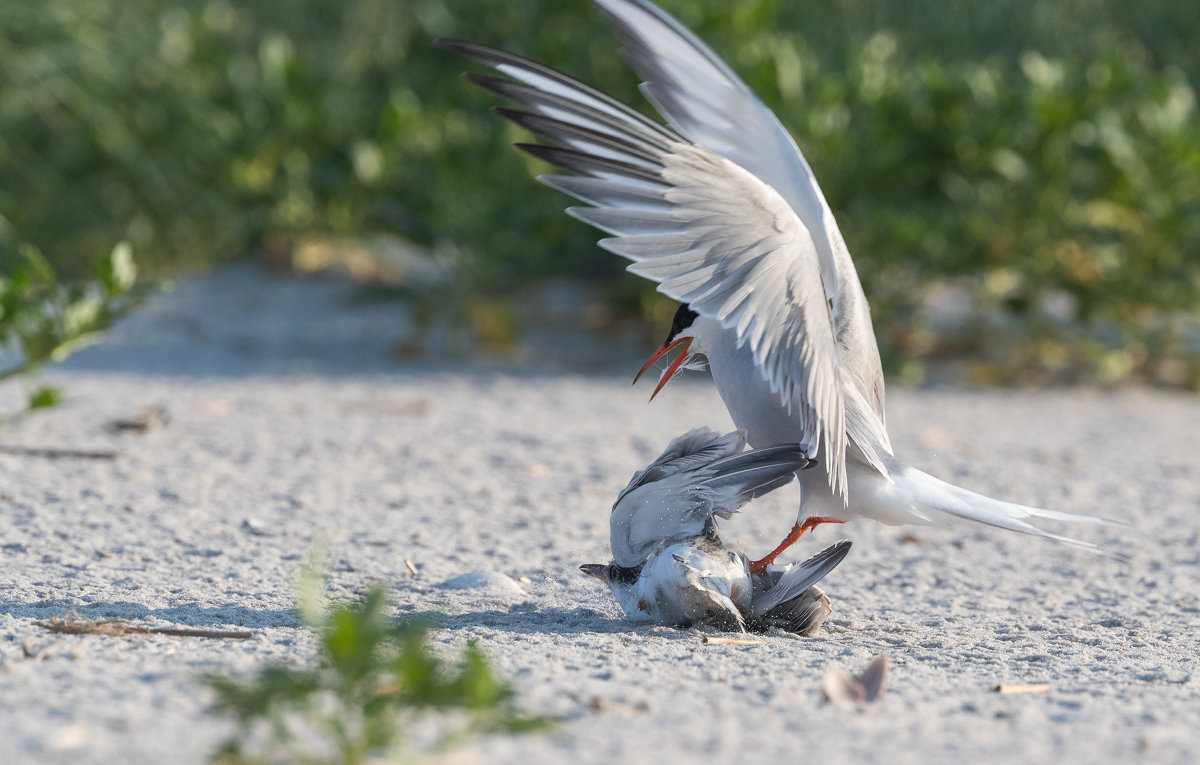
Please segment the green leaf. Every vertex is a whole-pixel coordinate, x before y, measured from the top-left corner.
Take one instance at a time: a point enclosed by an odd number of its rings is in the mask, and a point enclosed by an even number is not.
[[[387,617],[388,599],[385,588],[374,586],[355,601],[321,610],[315,607],[323,584],[314,581],[319,564],[309,564],[301,581],[305,590],[300,607],[318,637],[319,657],[308,667],[271,666],[246,679],[210,675],[206,680],[217,696],[213,711],[236,722],[238,732],[214,754],[214,761],[245,763],[263,760],[356,763],[400,752],[408,723],[420,715],[430,715],[430,721],[445,729],[438,738],[442,745],[452,745],[485,731],[519,734],[543,728],[549,723],[545,718],[523,715],[514,708],[512,688],[492,671],[480,646],[470,642],[457,663],[443,661],[429,648],[426,628],[415,623],[395,624]],[[333,759],[314,759],[313,751],[338,752]],[[457,715],[442,714],[457,709]]]
[[[18,248],[22,258],[10,277],[0,279],[0,344],[15,346],[22,361],[14,366],[0,370],[0,380],[30,373],[48,361],[60,361],[76,350],[99,340],[113,323],[139,306],[151,289],[135,285],[136,271],[128,245],[118,245],[97,264],[98,281],[60,282],[50,263],[35,246],[23,244]]]
[[[55,272],[49,262],[38,248],[28,243],[23,243],[18,246],[18,250],[24,262],[25,272],[18,272],[18,279],[22,278],[27,281],[49,287],[56,284]]]
[[[105,306],[105,300],[99,295],[86,295],[70,303],[63,309],[60,320],[61,324],[61,331],[64,337],[73,338],[92,331],[98,324]]]
[[[132,248],[129,243],[124,241],[117,244],[107,257],[101,259],[98,264],[98,276],[110,295],[117,295],[127,292],[134,286],[137,276],[137,271],[132,254]]]
[[[318,627],[322,622],[325,608],[324,597],[325,579],[326,575],[327,547],[324,542],[318,542],[314,546],[307,563],[303,568],[297,582],[297,610],[303,622],[311,627]]]
[[[48,385],[42,385],[29,394],[27,409],[32,410],[50,408],[54,407],[61,403],[64,397],[61,389],[57,387]]]

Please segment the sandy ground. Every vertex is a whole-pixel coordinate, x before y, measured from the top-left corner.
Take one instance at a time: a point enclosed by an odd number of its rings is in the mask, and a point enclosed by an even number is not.
[[[578,564],[606,560],[607,511],[617,490],[672,437],[695,425],[728,428],[727,415],[702,374],[678,382],[650,406],[647,387],[628,386],[644,347],[561,371],[546,354],[523,367],[432,364],[392,359],[387,348],[410,330],[407,312],[399,303],[353,303],[343,285],[297,282],[238,267],[158,298],[102,345],[86,350],[50,374],[70,394],[64,406],[0,429],[0,620],[0,761],[7,763],[202,763],[228,729],[205,713],[210,699],[197,676],[312,656],[312,642],[292,613],[294,580],[316,540],[329,541],[331,589],[347,594],[376,579],[394,586],[397,613],[431,620],[446,651],[474,637],[517,687],[524,708],[564,718],[557,734],[479,740],[449,757],[454,762],[707,762],[759,758],[788,762],[1194,762],[1200,760],[1200,679],[1195,672],[1200,597],[1200,399],[1158,392],[892,390],[889,425],[898,454],[940,477],[1010,500],[1128,520],[1130,531],[1079,533],[1133,557],[1128,564],[988,528],[897,529],[864,522],[821,529],[796,552],[801,557],[843,535],[856,543],[849,558],[824,584],[836,611],[817,639],[774,634],[752,647],[703,644],[700,631],[634,626]],[[52,635],[32,622],[72,610],[91,617],[131,617],[153,625],[251,629],[250,641]],[[890,655],[894,668],[885,699],[869,708],[841,708],[822,702],[818,680],[831,662],[859,669],[880,652]],[[748,507],[725,531],[749,551],[762,553],[790,526],[797,498],[792,486]],[[144,434],[110,432],[108,424],[162,406],[170,421]],[[53,459],[10,452],[12,447],[113,450],[116,459]],[[997,683],[1048,683],[1047,694],[1000,695]],[[446,583],[471,572],[498,572],[489,585],[456,588]]]

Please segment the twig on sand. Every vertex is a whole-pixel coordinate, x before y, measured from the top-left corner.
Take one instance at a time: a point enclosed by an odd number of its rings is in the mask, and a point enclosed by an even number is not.
[[[1048,692],[1050,688],[1050,684],[997,684],[994,689],[997,693],[1004,694],[1024,694],[1043,693]]]
[[[416,575],[418,572],[418,570],[411,560],[404,558],[404,564],[408,570],[412,575]]]
[[[118,452],[111,450],[93,450],[73,449],[26,447],[0,444],[0,453],[22,456],[35,457],[51,459],[84,459],[113,460],[118,456]]]
[[[744,645],[759,645],[766,644],[766,640],[739,638],[728,638],[713,636],[703,636],[702,643],[722,645],[733,645],[737,646]]]
[[[34,623],[54,633],[99,635],[117,637],[133,634],[150,634],[180,637],[191,637],[233,639],[247,639],[253,637],[253,632],[242,630],[213,630],[189,628],[165,628],[136,625],[124,619],[94,620],[78,616],[56,617],[49,620]]]

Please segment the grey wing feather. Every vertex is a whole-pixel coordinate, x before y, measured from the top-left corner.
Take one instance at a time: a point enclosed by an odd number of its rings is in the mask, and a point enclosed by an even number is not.
[[[803,592],[798,596],[784,602],[758,617],[766,626],[772,626],[807,637],[814,634],[832,613],[832,604],[830,600],[820,588],[814,585]]]
[[[621,566],[637,566],[660,545],[704,536],[711,531],[713,516],[727,518],[752,499],[789,482],[795,473],[811,463],[796,445],[784,445],[743,452],[745,435],[739,431],[720,436],[701,427],[675,439],[651,465],[636,474],[615,502],[610,518],[610,545],[615,561]]]
[[[813,464],[797,444],[785,444],[745,452],[721,459],[708,465],[705,471],[712,474],[699,484],[699,488],[709,491],[715,496],[714,503],[719,510],[728,508],[735,510],[756,497],[761,496],[791,481],[795,473]]]
[[[739,453],[745,447],[745,434],[741,431],[735,431],[723,436],[709,429],[700,426],[672,440],[663,452],[648,466],[635,474],[629,483],[618,495],[614,508],[631,491],[645,484],[654,482],[683,471],[692,470],[712,462],[724,456]]]
[[[741,451],[745,446],[745,434],[738,430],[723,436],[705,428],[697,428],[674,439],[657,459],[636,474],[618,496],[610,516],[610,546],[615,561],[620,565],[630,567],[639,565],[664,541],[677,541],[703,535],[712,513],[713,498],[693,490],[709,473],[703,471],[704,466]]]
[[[645,81],[641,90],[676,131],[695,143],[738,164],[780,193],[813,236],[825,290],[834,300],[838,290],[833,238],[841,239],[829,207],[803,154],[775,115],[712,50],[675,19],[650,2],[642,0],[594,0],[629,44],[622,52]]]
[[[892,451],[882,412],[882,384],[880,382],[877,400],[880,412],[873,410],[874,403],[865,399],[861,389],[851,384],[843,384],[842,390],[846,400],[846,426],[849,439],[848,449],[853,450],[862,462],[870,465],[880,472],[890,483],[895,481],[888,464]],[[847,370],[844,366],[840,371],[844,379],[850,376]]]
[[[781,604],[802,594],[829,574],[845,558],[851,547],[850,540],[842,540],[819,552],[804,562],[794,565],[780,577],[774,586],[762,593],[756,593],[752,603],[752,608],[756,613],[765,614]]]
[[[628,270],[658,282],[659,290],[735,332],[739,343],[750,347],[760,372],[787,410],[800,413],[800,446],[811,455],[823,447],[827,456],[823,466],[834,494],[844,497],[846,429],[834,319],[838,306],[825,265],[823,238],[772,185],[737,163],[695,144],[597,91],[522,58],[456,41],[441,44],[477,59],[518,81],[514,84],[476,76],[475,81],[532,110],[534,116],[517,118],[527,127],[558,146],[522,146],[540,158],[585,177],[586,182],[550,175],[545,182],[597,207],[570,209],[572,215],[614,235],[600,245],[634,262]]]
[[[681,136],[734,162],[779,192],[811,235],[825,293],[832,304],[833,321],[841,350],[842,385],[858,393],[857,400],[844,404],[848,416],[861,406],[854,422],[847,422],[850,438],[862,448],[866,461],[887,477],[886,468],[875,452],[891,451],[885,427],[883,374],[867,303],[844,240],[808,162],[776,116],[708,46],[674,18],[648,0],[594,0],[629,44],[622,52],[644,80],[642,91]],[[830,449],[839,461],[842,452]],[[831,484],[837,493],[837,480]]]

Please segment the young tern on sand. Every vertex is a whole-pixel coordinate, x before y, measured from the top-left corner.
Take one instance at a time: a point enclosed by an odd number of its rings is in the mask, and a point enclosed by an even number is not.
[[[727,629],[763,629],[774,626],[804,635],[813,634],[831,613],[830,601],[815,585],[840,563],[851,547],[848,541],[839,542],[798,565],[786,567],[772,566],[752,577],[747,557],[722,545],[716,527],[716,518],[728,518],[747,502],[791,481],[795,473],[812,464],[794,444],[745,451],[745,434],[739,431],[723,435],[700,427],[676,438],[654,462],[638,473],[619,494],[610,516],[610,545],[614,561],[608,564],[584,564],[580,569],[606,583],[628,617],[677,627],[705,623]]]
[[[660,124],[589,86],[518,56],[463,42],[442,40],[440,44],[496,69],[507,78],[467,74],[468,79],[526,108],[498,112],[552,143],[519,147],[573,175],[540,175],[539,180],[591,206],[569,208],[567,213],[612,235],[599,245],[634,262],[627,269],[658,283],[657,290],[681,302],[670,335],[642,370],[676,348],[681,352],[660,377],[656,394],[692,354],[703,354],[731,418],[755,446],[795,442],[819,463],[816,469],[798,473],[803,493],[797,522],[782,544],[752,567],[760,571],[810,527],[862,516],[889,524],[932,524],[973,521],[1092,549],[1097,546],[1046,531],[1033,524],[1046,520],[1104,524],[1104,520],[996,501],[934,478],[900,461],[893,453],[885,425],[884,380],[867,302],[839,228],[805,158],[776,117],[717,55],[675,19],[647,0],[594,0],[627,43],[622,52],[643,80],[642,90],[668,124]]]

